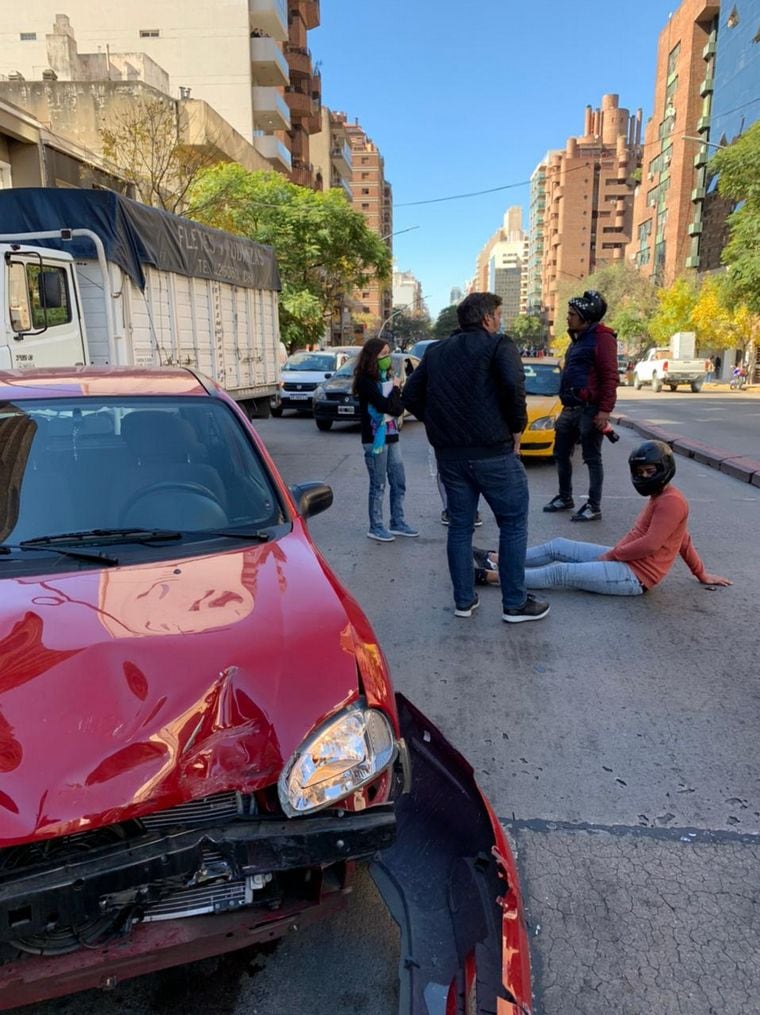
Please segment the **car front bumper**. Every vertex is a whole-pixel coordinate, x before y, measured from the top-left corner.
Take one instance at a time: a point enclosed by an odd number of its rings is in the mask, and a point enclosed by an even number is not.
[[[338,422],[360,422],[360,414],[358,402],[353,399],[340,398],[340,400],[322,399],[313,401],[313,412],[315,419],[326,419]]]

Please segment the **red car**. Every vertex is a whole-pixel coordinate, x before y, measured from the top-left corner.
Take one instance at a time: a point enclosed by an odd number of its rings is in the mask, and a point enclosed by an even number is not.
[[[476,786],[471,768],[411,704],[394,694],[385,658],[367,619],[313,545],[305,520],[330,506],[333,491],[320,482],[287,488],[245,416],[218,386],[186,370],[83,370],[0,372],[0,1009],[30,1003],[269,940],[338,907],[348,889],[355,860],[371,860],[373,874],[402,930],[402,1012],[494,1012],[521,1014],[530,1011],[529,958],[515,867],[502,829]]]

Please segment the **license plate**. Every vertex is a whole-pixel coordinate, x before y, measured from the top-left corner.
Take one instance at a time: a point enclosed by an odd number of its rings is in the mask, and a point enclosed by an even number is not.
[[[308,399],[312,397],[311,393],[296,393],[286,392],[285,397],[290,400],[304,400]]]
[[[355,408],[352,406],[338,406],[338,414],[347,415],[355,415]]]

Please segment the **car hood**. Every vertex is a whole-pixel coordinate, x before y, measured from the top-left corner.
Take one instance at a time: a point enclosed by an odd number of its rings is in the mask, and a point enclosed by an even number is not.
[[[554,415],[558,414],[561,409],[561,404],[558,396],[528,395],[526,397],[528,417],[529,423],[544,416]]]
[[[0,588],[0,846],[87,830],[230,789],[249,791],[275,783],[284,763],[314,726],[358,696],[356,654],[364,650],[334,580],[298,526],[280,541],[219,554],[117,568],[5,580]]]
[[[283,382],[294,383],[322,383],[327,377],[332,375],[332,371],[306,371],[292,370],[284,371],[281,371],[281,378]]]
[[[321,386],[327,391],[351,393],[353,385],[353,376],[335,376],[323,382]]]

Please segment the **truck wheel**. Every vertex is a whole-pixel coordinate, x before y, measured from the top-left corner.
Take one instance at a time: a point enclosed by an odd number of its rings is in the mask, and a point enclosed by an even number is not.
[[[283,415],[283,410],[282,406],[274,407],[270,406],[270,412],[272,417],[279,418]]]
[[[697,381],[693,382],[692,381],[690,386],[693,393],[697,393],[701,392],[703,385],[703,381]]]
[[[653,375],[652,382],[652,387],[654,392],[660,392],[662,389],[662,380],[655,375]]]
[[[671,392],[675,392],[677,389],[677,385],[675,384],[669,384],[668,387]]]
[[[318,430],[325,432],[330,430],[334,421],[330,419],[324,419],[316,418],[315,421]]]
[[[638,375],[634,375],[632,384],[634,389],[638,391],[642,388],[642,383],[639,378]]]

